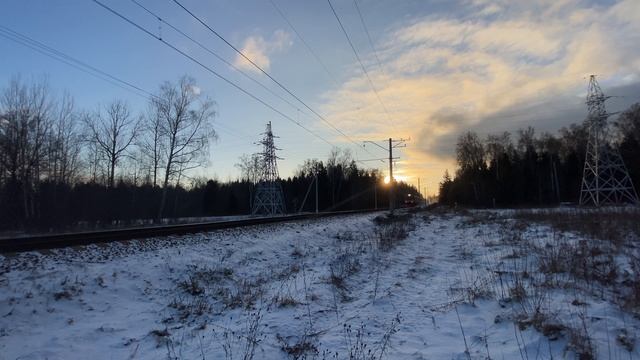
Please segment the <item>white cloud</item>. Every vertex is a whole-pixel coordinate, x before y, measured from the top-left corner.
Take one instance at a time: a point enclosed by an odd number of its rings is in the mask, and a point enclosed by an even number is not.
[[[265,70],[269,70],[271,63],[271,56],[276,53],[288,49],[292,44],[292,38],[290,34],[282,30],[276,30],[269,39],[265,39],[262,35],[257,35],[246,38],[241,49],[244,54],[256,64]],[[240,68],[247,70],[259,72],[252,64],[241,56],[237,55],[234,61],[234,65]]]
[[[478,48],[486,51],[503,52],[508,52],[513,54],[524,55],[540,58],[546,58],[554,56],[560,50],[561,40],[561,33],[566,28],[554,24],[550,26],[542,27],[534,27],[531,23],[520,21],[505,21],[483,26],[477,26],[468,40],[474,48]]]
[[[388,32],[388,38],[381,40],[377,47],[386,73],[373,70],[370,74],[395,123],[395,129],[390,127],[388,119],[364,77],[355,70],[341,88],[325,94],[323,112],[349,133],[357,133],[364,138],[411,137],[415,140],[405,151],[406,161],[404,170],[408,173],[439,179],[445,168],[453,169],[453,148],[458,133],[468,129],[481,129],[487,132],[497,132],[532,125],[542,130],[552,124],[557,127],[577,119],[552,114],[563,114],[563,107],[573,106],[572,116],[579,116],[583,100],[575,97],[584,93],[586,86],[585,76],[594,73],[600,75],[601,83],[611,87],[640,78],[640,1],[624,0],[610,6],[584,4],[577,0],[539,2],[515,1],[504,3],[475,0],[471,3],[478,13],[462,17],[428,17]],[[556,123],[549,121],[543,123],[531,122],[538,114],[532,113],[531,103],[538,105],[534,111],[545,111],[546,118],[558,117]],[[495,14],[499,10],[485,10],[493,4],[500,8],[498,17],[488,21],[487,13]]]
[[[201,93],[201,88],[197,86],[194,85],[192,86],[191,87],[192,92],[196,95],[200,95]]]

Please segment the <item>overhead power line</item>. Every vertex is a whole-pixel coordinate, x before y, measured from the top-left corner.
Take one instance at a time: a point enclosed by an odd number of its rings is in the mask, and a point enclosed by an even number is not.
[[[208,30],[230,47],[253,66],[266,76],[310,111],[322,121],[358,147],[360,147],[360,144],[330,122],[327,119],[312,108],[304,101],[271,75],[248,57],[240,50],[232,44],[221,35],[204,21],[187,8],[177,0],[172,0],[175,3]]]
[[[265,85],[225,59],[206,46],[175,26],[165,20],[154,12],[138,2],[137,0],[130,0],[135,4],[149,14],[154,17],[160,22],[166,25],[207,52],[212,55],[217,59],[241,74],[267,91],[281,100],[285,102],[298,111],[301,109]]]
[[[303,129],[310,134],[318,138],[333,147],[333,144],[320,135],[307,128],[299,122],[292,118],[257,96],[217,72],[192,56],[181,50],[174,45],[168,42],[137,23],[98,0],[92,0],[97,4],[105,9],[143,32],[159,41],[181,55],[195,63],[207,71],[256,101]]]
[[[131,92],[148,100],[156,99],[156,95],[132,83],[98,68],[30,37],[4,26],[0,25],[0,36],[15,42],[33,50],[52,59],[70,66],[80,71],[93,76],[101,80]],[[241,135],[237,134],[238,131],[222,124],[216,124],[219,130],[235,137],[242,139],[248,135]]]
[[[354,45],[337,13],[330,0],[327,0],[332,12],[338,23],[350,46],[368,81],[377,98],[385,112],[392,127],[395,129],[395,126],[390,114],[373,82],[366,69]]]
[[[332,72],[328,68],[325,64],[302,36],[300,33],[280,8],[276,4],[273,0],[269,0],[272,5],[277,12],[283,19],[301,41],[305,47],[309,52],[321,66],[324,70],[329,76],[336,86],[339,86],[339,84]]]
[[[152,100],[156,95],[131,82],[109,73],[94,66],[32,38],[0,24],[0,36],[4,38],[19,44],[50,58],[65,64],[77,70],[97,78],[110,84],[131,92],[148,100]],[[248,135],[243,133],[239,133],[237,129],[233,129],[220,123],[216,123],[217,129],[239,139],[245,140],[248,139]],[[229,145],[223,148],[229,148]]]
[[[139,96],[150,99],[154,97],[153,94],[129,82],[106,72],[78,59],[34,39],[2,25],[0,25],[0,36],[20,44],[53,59],[66,64],[78,70],[131,92]]]
[[[379,58],[377,50],[374,44],[371,36],[359,6],[357,0],[353,0],[356,9],[365,32],[369,43],[372,49],[377,63],[382,73],[386,76],[386,73]]]

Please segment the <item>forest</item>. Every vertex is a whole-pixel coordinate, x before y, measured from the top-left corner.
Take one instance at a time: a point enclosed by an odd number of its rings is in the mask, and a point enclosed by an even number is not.
[[[259,179],[259,156],[250,154],[240,157],[237,164],[241,177],[227,182],[190,176],[189,171],[207,165],[211,144],[219,137],[213,125],[215,103],[199,91],[193,78],[185,76],[174,82],[165,82],[150,96],[146,112],[136,115],[127,101],[115,100],[94,111],[78,110],[70,93],[55,97],[45,78],[26,81],[15,75],[0,92],[0,231],[52,231],[86,229],[173,221],[180,218],[249,214],[255,185]],[[330,151],[326,160],[308,159],[293,176],[281,180],[288,213],[315,211],[315,186],[310,186],[318,176],[319,211],[361,209],[388,206],[388,187],[382,185],[382,177],[379,171],[359,168],[348,150],[335,148]],[[400,193],[417,192],[402,182],[398,187]]]
[[[543,206],[578,202],[588,137],[588,128],[586,122],[561,128],[557,135],[546,132],[538,133],[531,127],[519,130],[514,134],[507,132],[487,135],[484,139],[473,132],[467,132],[459,136],[456,146],[457,168],[453,176],[446,171],[440,184],[439,195],[439,202],[452,205],[456,204],[483,207],[506,206]],[[640,184],[640,104],[635,103],[610,121],[608,132],[611,139],[611,145],[618,148],[632,180],[636,187]]]

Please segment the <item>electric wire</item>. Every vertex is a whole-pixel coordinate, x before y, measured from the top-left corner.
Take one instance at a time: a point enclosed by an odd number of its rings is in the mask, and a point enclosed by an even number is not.
[[[336,86],[339,87],[340,85],[333,74],[328,68],[325,64],[302,36],[300,33],[280,8],[276,4],[274,0],[269,0],[272,5],[277,12],[283,19],[301,41],[305,47],[309,52],[321,66],[324,70],[329,76]],[[364,164],[361,160],[355,160],[363,164]],[[371,154],[368,150],[367,153]]]
[[[12,41],[20,44],[53,59],[66,64],[76,69],[131,92],[137,95],[151,100],[155,95],[131,83],[88,64],[63,52],[49,46],[32,38],[18,32],[0,24],[0,36]]]
[[[330,0],[327,0],[332,12],[338,23],[350,46],[354,53],[356,58],[362,69],[369,83],[377,98],[385,112],[392,127],[395,129],[395,125],[387,108],[381,98],[378,91],[375,86],[355,47],[344,26]]]
[[[98,0],[91,0],[105,9],[143,32],[159,41],[181,55],[195,63],[210,73],[266,107],[303,129],[310,134],[333,147],[333,144],[320,135],[307,128],[299,122],[292,118],[257,96],[217,72],[192,56],[181,50],[171,43],[168,42],[132,20],[115,10]]]
[[[158,98],[154,94],[128,81],[122,79],[103,70],[101,70],[85,62],[23,34],[2,25],[0,25],[0,36],[24,46],[50,58],[70,66],[78,70],[104,81],[140,96],[148,100]],[[238,132],[239,131],[217,122],[216,126],[219,130],[244,141],[241,143],[249,144],[253,141],[245,141],[250,137],[246,134],[242,134]],[[223,149],[236,148],[235,144],[231,146],[224,146]]]
[[[193,18],[206,28],[213,34],[234,50],[238,54],[271,80],[315,115],[322,121],[348,140],[360,148],[360,145],[348,135],[328,121],[327,119],[312,108],[304,101],[266,71],[258,65],[216,31],[204,21],[187,8],[177,0],[172,0],[175,3]]]
[[[357,2],[357,0],[353,0],[356,9],[365,32],[369,43],[372,49],[377,63],[382,73],[385,77],[388,77],[380,60],[378,54],[377,50],[374,44],[371,36],[359,6]]]
[[[136,5],[141,8],[146,12],[178,33],[195,44],[202,49],[212,55],[217,59],[241,74],[248,79],[255,83],[292,107],[297,110],[301,109],[265,85],[225,59],[206,46],[175,26],[169,23],[157,14],[138,2],[137,0],[130,0]]]
[[[296,35],[300,39],[302,43],[309,52],[321,66],[324,70],[329,76],[336,86],[339,86],[339,84],[332,72],[328,68],[325,64],[302,36],[296,28],[291,22],[281,9],[277,6],[274,0],[269,0],[272,5],[276,11],[288,25]]]
[[[122,79],[65,53],[25,35],[4,26],[0,25],[0,36],[29,48],[41,54],[65,64],[85,73],[142,97],[150,101],[158,97],[150,92],[128,81]],[[220,131],[241,139],[248,137],[246,134],[239,134],[237,130],[231,128],[225,125],[218,123],[216,125]]]

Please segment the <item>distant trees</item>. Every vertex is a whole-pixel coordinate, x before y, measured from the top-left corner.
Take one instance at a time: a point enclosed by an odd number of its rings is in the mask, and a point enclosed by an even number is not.
[[[55,184],[54,188],[71,186],[81,174],[82,133],[72,98],[67,93],[58,99],[51,94],[45,77],[27,84],[19,77],[13,77],[6,88],[0,93],[0,225],[9,224],[20,226],[31,223],[42,216],[42,186],[48,188],[50,184]],[[59,194],[54,190],[51,195],[54,200]]]
[[[344,182],[352,175],[354,175],[354,170],[357,168],[353,159],[351,153],[348,149],[341,149],[333,146],[329,154],[326,168],[330,186],[329,189],[329,194],[332,204],[335,205],[338,196],[342,188]]]
[[[625,161],[625,164],[636,187],[636,191],[640,191],[640,107],[640,103],[636,103],[620,115],[615,123],[615,127],[620,146],[620,151]]]
[[[194,80],[186,75],[175,84],[165,82],[149,105],[147,114],[143,116],[133,114],[128,104],[120,100],[115,100],[94,112],[83,112],[75,109],[73,98],[68,93],[60,97],[52,96],[45,78],[27,83],[16,75],[0,93],[0,227],[9,224],[19,227],[40,221],[45,215],[45,203],[60,204],[61,199],[76,185],[87,182],[113,189],[118,188],[118,182],[133,180],[136,185],[140,177],[153,187],[161,185],[162,201],[154,201],[156,216],[160,216],[166,204],[167,190],[172,184],[179,184],[180,178],[184,173],[207,160],[209,140],[216,137],[211,121],[214,114],[212,101],[202,96]],[[113,210],[109,216],[117,216],[118,211]]]
[[[0,230],[37,230],[91,228],[162,220],[166,218],[239,214],[249,214],[253,195],[252,187],[260,178],[260,157],[253,155],[243,155],[237,165],[242,179],[224,183],[189,176],[188,171],[206,163],[209,153],[209,144],[217,137],[212,122],[215,115],[214,103],[201,93],[194,79],[184,76],[176,82],[164,82],[152,97],[144,114],[136,114],[125,101],[113,100],[92,113],[77,109],[70,95],[53,96],[45,79],[27,82],[15,76],[0,92]],[[306,161],[292,178],[282,179],[286,207],[290,212],[315,210],[315,203],[310,196],[304,201],[317,175],[320,210],[341,210],[367,208],[387,206],[388,188],[380,185],[382,179],[379,171],[359,169],[348,150],[334,148],[325,162],[315,159]],[[399,193],[416,192],[405,184],[399,184]]]
[[[615,122],[614,122],[620,141],[631,140],[635,140],[636,142],[640,142],[640,103],[636,103],[628,109],[621,113]]]
[[[242,154],[235,166],[235,167],[239,169],[241,179],[249,182],[250,183],[255,184],[259,179],[261,175],[260,173],[261,167],[261,158],[259,154]]]
[[[320,210],[340,210],[372,208],[377,204],[378,208],[387,208],[389,203],[389,187],[384,185],[382,173],[376,169],[365,169],[359,168],[349,152],[335,147],[330,152],[326,162],[316,159],[306,159],[296,172],[295,176],[284,183],[285,193],[285,200],[289,209],[294,205],[302,205],[301,202],[313,181],[317,178],[320,196],[318,206]],[[418,190],[405,183],[399,181],[396,185],[396,199],[401,205],[407,193],[419,197]],[[306,211],[313,211],[315,206],[314,199],[308,198],[302,209]]]
[[[507,132],[504,132],[500,134],[491,134],[487,136],[484,147],[487,160],[490,168],[495,169],[494,174],[496,181],[500,181],[504,175],[504,171],[503,167],[508,164],[510,159],[514,158],[515,150],[511,140],[511,134]]]
[[[578,198],[588,135],[588,130],[585,124],[573,124],[560,130],[558,135],[547,133],[537,134],[532,127],[516,131],[515,144],[509,132],[488,135],[484,140],[480,140],[477,134],[468,132],[459,136],[456,148],[457,170],[453,180],[446,171],[440,186],[439,200],[444,203],[454,203],[478,206],[533,204],[553,204],[561,202],[574,202]],[[640,105],[636,104],[621,114],[612,125],[616,140],[635,185],[640,182],[640,131]]]
[[[256,184],[259,180],[261,175],[261,165],[262,159],[259,154],[242,154],[235,166],[240,172],[240,177],[242,181],[246,182],[248,188],[249,200],[249,206],[252,207],[253,202],[254,188]]]
[[[477,172],[486,169],[484,148],[477,135],[477,134],[470,132],[466,132],[459,137],[456,147],[456,158],[462,172]]]

